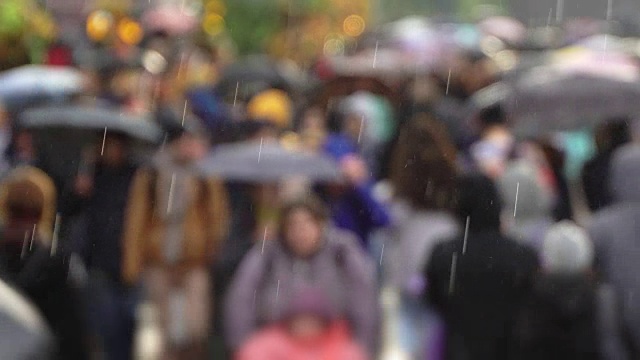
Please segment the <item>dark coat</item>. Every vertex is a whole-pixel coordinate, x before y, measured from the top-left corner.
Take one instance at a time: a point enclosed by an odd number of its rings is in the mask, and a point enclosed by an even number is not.
[[[82,217],[84,224],[79,242],[79,251],[88,268],[98,270],[104,274],[111,280],[121,283],[122,245],[121,247],[124,224],[124,216],[129,196],[129,190],[137,168],[131,164],[118,169],[111,169],[104,167],[97,167],[94,179],[94,187],[92,195],[83,202]]]
[[[445,322],[446,332],[446,359],[453,360],[490,360],[511,359],[517,346],[514,333],[517,316],[530,293],[534,274],[537,268],[537,257],[534,250],[500,234],[500,202],[494,185],[485,176],[464,177],[458,184],[459,194],[457,210],[460,220],[469,218],[469,229],[465,247],[464,235],[440,244],[434,250],[426,270],[427,286],[427,299],[440,313]]]
[[[521,360],[536,360],[541,359],[556,360],[594,360],[601,359],[599,345],[597,318],[597,293],[595,283],[585,276],[580,274],[571,276],[548,275],[542,276],[536,281],[533,293],[522,316],[519,331],[521,343]]]
[[[37,238],[33,240],[33,245],[26,249],[22,257],[22,241],[25,231],[10,231],[13,229],[5,229],[0,254],[0,261],[5,269],[6,279],[24,293],[35,305],[41,312],[51,329],[57,343],[58,351],[56,359],[73,360],[83,360],[89,358],[86,334],[85,320],[79,290],[69,281],[70,259],[59,253],[52,257],[49,248],[41,244]],[[19,235],[19,240],[11,238]]]

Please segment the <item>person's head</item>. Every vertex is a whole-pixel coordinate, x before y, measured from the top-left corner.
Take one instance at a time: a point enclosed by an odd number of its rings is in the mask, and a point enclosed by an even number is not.
[[[52,179],[42,171],[36,168],[25,166],[27,167],[18,167],[10,172],[2,184],[0,194],[0,204],[2,220],[5,224],[12,223],[27,223],[31,226],[36,223],[39,231],[44,238],[49,239],[53,228],[53,222],[55,217],[56,199],[56,189]]]
[[[40,188],[32,181],[27,179],[19,179],[8,184],[6,199],[6,214],[8,219],[19,220],[31,220],[36,224],[42,215],[44,204],[44,194]]]
[[[284,205],[280,214],[281,219],[280,226],[280,231],[282,240],[287,248],[296,256],[304,258],[311,256],[317,252],[323,244],[323,233],[329,217],[327,208],[321,201],[310,195],[290,201]]]
[[[549,188],[545,184],[542,172],[533,164],[524,160],[519,160],[508,165],[505,171],[499,179],[498,184],[501,196],[504,202],[503,207],[506,218],[515,218],[516,223],[520,220],[533,220],[550,217],[552,208],[553,199],[553,195]]]
[[[496,104],[483,109],[482,109],[478,115],[478,121],[481,132],[482,131],[495,126],[500,126],[505,125],[507,121],[507,117],[502,105]]]
[[[469,231],[473,232],[490,231],[501,231],[501,200],[496,187],[492,180],[484,175],[478,174],[472,174],[460,177],[457,183],[455,206],[457,216],[460,222],[464,225],[469,219]]]
[[[595,134],[596,145],[599,152],[605,152],[612,151],[632,140],[632,135],[628,119],[624,118],[616,118],[608,121],[597,128]]]
[[[202,136],[189,132],[185,132],[170,141],[170,148],[173,154],[174,159],[178,161],[178,162],[189,163],[202,159],[206,154],[208,150],[208,141]]]
[[[122,165],[126,162],[129,155],[129,140],[126,135],[115,133],[110,134],[108,132],[104,140],[104,146],[103,150],[101,149],[102,156],[101,157],[101,162],[108,167],[117,167]]]
[[[456,159],[456,150],[447,133],[445,126],[427,114],[418,114],[409,120],[400,131],[399,138],[393,156],[393,167],[391,177],[396,193],[399,197],[409,201],[416,207],[426,209],[451,209],[453,196],[455,188],[454,181],[457,172]]]
[[[572,275],[588,273],[592,268],[594,257],[594,252],[593,245],[586,231],[571,221],[563,221],[551,227],[545,236],[542,251],[542,258],[543,268],[546,273],[553,274]]]
[[[189,163],[202,158],[206,155],[209,147],[208,136],[207,132],[198,119],[186,113],[183,120],[183,116],[178,116],[176,112],[168,108],[160,108],[156,114],[156,121],[164,128],[170,151],[174,159],[179,162]]]

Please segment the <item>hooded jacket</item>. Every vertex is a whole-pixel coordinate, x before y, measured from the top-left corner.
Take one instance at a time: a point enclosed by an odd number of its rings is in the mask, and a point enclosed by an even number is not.
[[[68,360],[88,358],[87,338],[85,337],[84,316],[80,294],[75,284],[70,281],[74,278],[70,273],[70,258],[60,251],[53,250],[45,238],[51,232],[46,229],[38,229],[38,224],[45,224],[50,221],[48,208],[55,209],[55,194],[52,180],[39,170],[28,168],[20,168],[10,174],[2,189],[4,194],[22,195],[15,198],[25,202],[21,204],[12,204],[32,207],[29,212],[24,212],[18,217],[10,211],[9,198],[5,197],[2,204],[5,224],[0,237],[0,268],[5,269],[5,278],[23,292],[40,311],[50,327],[55,338],[58,349],[54,358]],[[19,192],[26,191],[25,195]]]
[[[331,307],[331,318],[347,318],[357,340],[372,351],[376,342],[378,322],[378,306],[374,266],[359,246],[356,238],[349,233],[336,229],[327,229],[324,238],[325,243],[317,253],[308,259],[301,259],[292,254],[281,241],[274,241],[257,244],[244,259],[236,273],[227,295],[225,305],[225,333],[228,344],[235,349],[245,342],[254,332],[262,327],[280,321],[286,314],[286,305],[290,303],[292,295],[301,288],[312,287],[322,290],[328,297]]]
[[[446,330],[446,360],[475,359],[510,359],[516,349],[516,340],[513,335],[518,314],[530,292],[537,265],[537,257],[532,249],[500,234],[500,200],[494,184],[486,176],[475,176],[462,177],[458,185],[459,197],[457,207],[457,212],[460,222],[468,223],[468,233],[436,246],[426,271],[428,301],[434,305],[444,319]]]
[[[595,285],[591,280],[581,274],[575,275],[544,275],[537,280],[526,310],[519,326],[519,334],[522,347],[521,360],[528,360],[547,359],[568,360],[575,359],[596,360],[601,358],[598,343],[598,333],[596,317],[597,309],[597,301]]]
[[[612,205],[599,211],[593,218],[589,228],[590,235],[595,245],[597,263],[602,274],[613,286],[621,303],[624,326],[629,339],[629,344],[636,357],[640,354],[640,309],[636,295],[640,293],[640,277],[636,276],[639,269],[640,248],[640,187],[637,182],[640,177],[640,145],[632,144],[623,147],[616,151],[612,160],[610,178],[610,186],[614,201]]]

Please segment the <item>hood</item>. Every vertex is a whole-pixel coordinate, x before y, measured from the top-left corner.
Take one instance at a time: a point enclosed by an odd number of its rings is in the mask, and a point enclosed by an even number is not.
[[[10,172],[2,186],[0,193],[0,217],[4,224],[13,223],[15,219],[8,219],[7,208],[8,195],[14,185],[25,182],[29,182],[39,188],[42,194],[42,201],[43,210],[37,225],[40,240],[48,243],[52,236],[56,212],[56,188],[52,179],[44,172],[34,167],[26,166],[14,169]]]
[[[546,309],[551,309],[556,316],[560,319],[565,319],[572,318],[592,312],[595,300],[595,294],[594,287],[590,280],[584,275],[573,275],[569,276],[557,275],[543,275],[537,282],[535,286],[535,292],[542,306]]]
[[[611,165],[611,172],[609,185],[615,201],[618,202],[640,202],[640,187],[637,180],[640,179],[640,145],[636,144],[629,144],[620,148],[614,153]]]
[[[504,203],[504,210],[509,214],[516,214],[516,222],[524,221],[532,219],[542,219],[550,216],[552,207],[552,195],[544,187],[540,173],[535,167],[524,161],[519,161],[509,165],[500,179],[498,183],[500,193]]]
[[[469,231],[473,232],[492,231],[500,231],[501,200],[495,185],[487,176],[476,174],[463,176],[458,182],[456,193],[457,197],[456,208],[456,213],[460,222],[465,226],[468,217],[469,219]]]

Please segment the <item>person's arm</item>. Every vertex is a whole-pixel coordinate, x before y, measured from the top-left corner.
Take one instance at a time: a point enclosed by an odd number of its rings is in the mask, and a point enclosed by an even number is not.
[[[129,200],[125,214],[125,220],[122,243],[123,253],[123,278],[127,283],[132,284],[136,282],[141,272],[144,261],[143,249],[145,236],[148,236],[148,225],[152,215],[153,209],[152,199],[154,194],[151,194],[151,181],[153,181],[150,170],[144,169],[140,169],[136,174],[131,186]]]
[[[247,341],[256,329],[257,323],[257,312],[258,292],[267,267],[267,263],[271,249],[271,244],[266,244],[264,255],[261,247],[257,245],[246,255],[235,274],[224,300],[224,330],[227,343],[233,351],[237,351],[244,342]]]
[[[379,302],[379,295],[377,290],[375,272],[375,266],[361,248],[356,238],[347,234],[341,233],[340,254],[346,282],[347,300],[347,315],[352,324],[355,336],[371,353],[375,351],[379,335],[380,314],[381,310]]]
[[[429,303],[441,310],[443,309],[446,299],[446,295],[442,292],[443,288],[442,289],[441,275],[438,268],[438,264],[442,257],[445,256],[444,248],[444,244],[439,244],[433,251],[431,257],[425,270],[426,285],[425,302]]]
[[[229,230],[229,207],[227,191],[224,185],[221,181],[214,179],[206,179],[207,192],[208,198],[206,199],[208,219],[206,223],[209,224],[207,238],[209,243],[207,247],[209,253],[213,258],[217,254],[228,234]]]

